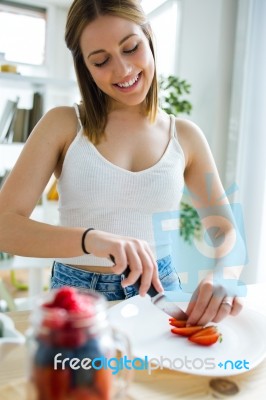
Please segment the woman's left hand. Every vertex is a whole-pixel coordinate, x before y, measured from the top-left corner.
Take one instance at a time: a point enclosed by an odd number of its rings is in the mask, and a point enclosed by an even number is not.
[[[187,325],[205,325],[210,321],[217,323],[229,315],[235,316],[239,314],[243,307],[243,300],[234,293],[226,288],[227,285],[214,282],[213,277],[206,277],[201,282],[193,294],[187,309],[186,312],[188,316]]]

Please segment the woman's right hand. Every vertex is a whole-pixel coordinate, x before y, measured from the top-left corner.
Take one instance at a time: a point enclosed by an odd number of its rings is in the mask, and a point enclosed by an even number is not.
[[[130,270],[128,277],[123,280],[122,284],[123,288],[132,285],[140,278],[140,286],[139,293],[142,297],[146,294],[152,284],[157,291],[161,292],[164,290],[159,279],[157,264],[152,252],[147,242],[126,236],[121,236],[104,232],[99,230],[92,230],[86,235],[85,246],[88,252],[98,257],[109,258],[111,254],[115,260],[115,264],[112,268],[114,274],[122,274],[128,266]]]

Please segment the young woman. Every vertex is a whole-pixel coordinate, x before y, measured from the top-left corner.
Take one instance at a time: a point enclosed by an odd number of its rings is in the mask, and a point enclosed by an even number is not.
[[[157,291],[168,290],[179,290],[179,280],[168,251],[158,261],[152,222],[153,214],[177,210],[185,183],[201,201],[197,206],[208,208],[211,204],[205,189],[205,174],[213,174],[213,201],[224,194],[210,150],[200,129],[191,122],[169,116],[158,108],[155,56],[151,30],[138,0],[75,0],[69,11],[66,27],[66,43],[72,53],[82,100],[78,107],[58,107],[49,111],[35,127],[1,192],[0,199],[0,236],[1,250],[23,256],[55,258],[51,281],[51,287],[67,285],[91,288],[102,293],[110,300],[123,299],[137,294],[131,284],[141,279],[140,294],[144,296],[152,283]],[[189,324],[219,321],[229,314],[237,315],[242,307],[239,297],[235,294],[229,293],[225,285],[215,285],[212,276],[207,276],[200,283],[188,308]],[[60,226],[54,226],[33,221],[29,217],[53,172],[58,179]],[[220,221],[219,229],[229,241],[232,234],[231,225]],[[131,269],[127,279],[123,274],[127,266]],[[229,204],[224,197],[220,204]],[[115,266],[110,260],[110,254],[115,261]]]

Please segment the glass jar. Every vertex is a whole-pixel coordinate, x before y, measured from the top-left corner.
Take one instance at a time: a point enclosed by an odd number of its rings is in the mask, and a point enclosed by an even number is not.
[[[79,290],[65,287],[51,291],[48,296],[44,297],[31,314],[31,327],[27,333],[27,339],[29,354],[29,390],[28,399],[33,400],[112,400],[124,397],[129,383],[132,378],[132,371],[123,367],[123,358],[131,359],[129,342],[124,334],[112,328],[108,323],[105,298],[95,292]]]

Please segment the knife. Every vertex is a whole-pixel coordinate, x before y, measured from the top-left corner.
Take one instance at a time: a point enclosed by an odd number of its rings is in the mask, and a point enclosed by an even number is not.
[[[170,300],[165,292],[161,293],[160,293],[156,290],[152,284],[147,292],[147,293],[150,297],[153,304],[161,310],[170,316],[176,319],[181,320],[187,320],[188,318],[187,314],[180,308],[178,304]],[[139,292],[140,285],[141,281],[140,277],[132,286]],[[129,276],[130,270],[129,266],[128,265],[123,274],[126,278]],[[111,261],[115,264],[115,259],[111,254],[110,257]]]

